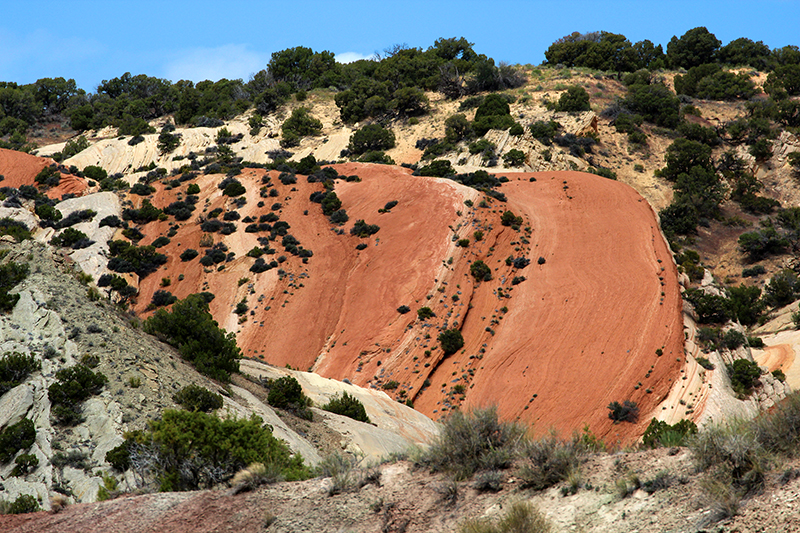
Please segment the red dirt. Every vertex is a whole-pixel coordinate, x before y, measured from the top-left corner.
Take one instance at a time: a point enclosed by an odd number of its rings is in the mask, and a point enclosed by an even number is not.
[[[337,182],[335,190],[350,218],[339,236],[309,195],[323,187],[300,176],[296,185],[283,186],[271,172],[278,198],[259,198],[262,170],[249,170],[238,177],[247,188],[247,204],[238,210],[242,218],[268,213],[273,202],[281,202],[280,218],[292,224],[289,233],[315,253],[306,264],[282,249],[279,236],[271,245],[286,261],[278,268],[256,275],[248,270],[255,260],[244,256],[261,234],[244,233],[245,222],[237,221],[238,231],[226,237],[216,234],[237,256],[221,270],[201,268],[196,259],[183,264],[177,256],[188,247],[197,249],[202,232],[194,221],[208,197],[207,212],[220,206],[233,207],[216,186],[221,176],[201,176],[199,209],[162,251],[170,257],[166,267],[142,281],[137,311],[142,312],[165,276],[172,280],[168,289],[180,298],[205,289],[216,295],[210,309],[222,326],[235,332],[244,355],[378,388],[395,381],[398,388],[386,390],[401,401],[412,399],[419,411],[439,419],[455,406],[497,404],[503,417],[535,423],[538,434],[553,428],[566,434],[587,424],[599,436],[626,444],[639,437],[649,422],[652,412],[678,377],[683,347],[683,328],[677,273],[650,206],[630,186],[575,171],[514,175],[501,189],[508,197],[507,204],[489,199],[489,208],[477,208],[483,194],[449,180],[411,176],[409,171],[393,166],[345,164],[336,167],[341,175],[358,174],[362,182]],[[641,411],[640,423],[612,425],[606,407],[610,401],[635,400]],[[441,330],[457,327],[464,333],[465,349],[445,358],[436,340]],[[476,284],[468,269],[475,259],[482,259],[493,269],[493,280]],[[380,226],[380,232],[365,240],[348,234],[357,219]],[[500,217],[507,208],[524,218],[521,232],[500,225]],[[167,231],[172,221],[146,225],[144,245]],[[159,190],[152,202],[160,207],[175,199],[177,190]],[[531,264],[519,271],[505,264],[507,256],[530,258]],[[437,317],[425,322],[417,320],[416,310],[429,305]],[[244,298],[249,308],[243,324],[232,310]],[[388,213],[377,213],[391,199],[400,202]],[[467,248],[456,247],[454,236],[471,239]],[[519,274],[529,279],[513,287],[510,280]],[[483,241],[474,242],[473,231],[483,230]],[[408,314],[397,313],[402,304],[412,308]],[[468,208],[463,200],[471,198],[477,206]],[[355,247],[361,242],[369,245],[359,252]]]
[[[7,187],[18,188],[22,185],[35,185],[34,178],[45,167],[55,163],[52,159],[38,157],[22,152],[4,149],[0,149],[0,173],[6,178],[0,182],[0,187]],[[65,194],[71,193],[79,197],[87,190],[86,180],[63,172],[58,186],[48,189],[45,193],[49,198],[59,199]]]

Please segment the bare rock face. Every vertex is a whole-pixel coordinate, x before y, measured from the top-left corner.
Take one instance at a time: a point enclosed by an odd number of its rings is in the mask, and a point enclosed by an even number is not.
[[[70,256],[81,268],[86,273],[92,276],[95,281],[103,274],[109,273],[106,265],[108,261],[108,243],[113,237],[116,229],[108,226],[100,227],[100,222],[107,216],[121,216],[122,209],[119,198],[114,192],[100,192],[81,197],[64,200],[55,206],[65,218],[74,212],[82,210],[92,210],[97,214],[90,220],[76,224],[73,227],[87,235],[94,243],[90,246],[69,252]],[[43,240],[48,240],[53,235],[47,235]]]

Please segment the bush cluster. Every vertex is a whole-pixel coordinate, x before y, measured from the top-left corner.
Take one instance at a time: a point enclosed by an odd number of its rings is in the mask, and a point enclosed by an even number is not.
[[[469,412],[454,411],[444,422],[442,430],[431,445],[419,459],[419,464],[435,471],[444,471],[452,473],[457,479],[465,479],[482,470],[492,470],[510,467],[517,450],[517,446],[522,442],[524,430],[516,424],[500,421],[495,408],[473,410]]]
[[[621,422],[628,422],[635,423],[638,418],[639,409],[636,403],[626,399],[622,404],[616,401],[611,402],[608,406],[609,412],[608,416],[615,424]]]
[[[109,270],[120,273],[134,272],[142,279],[151,273],[156,271],[159,267],[167,262],[167,257],[163,254],[157,253],[155,247],[151,246],[136,246],[126,241],[118,240],[109,241],[109,254],[112,256],[108,263]]]
[[[31,237],[31,233],[27,226],[23,223],[9,218],[0,218],[0,235],[8,235],[14,238],[18,242],[32,238]]]
[[[99,372],[95,373],[89,367],[82,364],[81,364],[59,370],[56,374],[56,381],[48,389],[48,397],[53,407],[52,412],[57,422],[64,425],[73,425],[82,422],[81,411],[81,403],[91,397],[100,393],[108,381],[105,375]]]
[[[475,260],[470,266],[470,272],[474,279],[479,282],[482,281],[488,281],[492,279],[491,268],[481,260]]]
[[[313,416],[309,408],[312,401],[303,393],[302,388],[297,379],[291,376],[286,376],[267,382],[269,389],[267,400],[271,406],[281,409],[290,410],[300,417],[310,420]]]
[[[0,313],[5,313],[12,310],[20,298],[19,294],[11,294],[8,292],[24,280],[28,276],[29,268],[27,264],[21,264],[14,262],[9,262],[4,264],[0,265]]]
[[[199,385],[191,384],[181,389],[181,390],[173,396],[174,401],[189,411],[199,411],[207,413],[222,407],[223,403],[222,395],[211,392],[211,391]]]
[[[349,395],[346,391],[340,396],[336,395],[326,404],[322,408],[322,409],[351,418],[355,420],[367,423],[371,422],[362,403],[356,397]]]
[[[220,328],[209,312],[208,301],[200,294],[193,294],[173,304],[171,310],[159,309],[143,325],[145,332],[152,334],[157,334],[179,350],[182,357],[193,364],[198,371],[212,378],[226,382],[230,380],[230,373],[239,371],[238,359],[242,356],[232,333],[227,333]]]
[[[25,381],[30,374],[41,369],[41,363],[32,355],[26,355],[15,352],[4,354],[0,361],[0,397],[13,388]]]
[[[455,353],[464,346],[464,339],[459,329],[450,329],[442,332],[438,335],[438,340],[445,355],[450,355]]]
[[[20,421],[6,427],[0,434],[0,463],[8,463],[19,451],[26,450],[34,443],[36,435],[35,427],[32,421],[24,417]]]
[[[656,420],[654,417],[643,435],[642,440],[643,445],[650,448],[684,446],[688,443],[691,436],[697,434],[697,425],[689,420],[681,420],[675,424],[671,425],[666,422]]]
[[[292,455],[288,447],[273,436],[269,428],[255,415],[248,419],[220,419],[213,415],[197,411],[165,410],[159,420],[150,421],[147,431],[128,435],[131,465],[142,465],[145,471],[139,473],[154,476],[161,491],[192,490],[208,488],[232,478],[235,473],[251,463],[275,464],[281,476],[287,480],[306,479],[310,474],[299,454]],[[119,466],[125,465],[124,457]]]
[[[281,146],[285,148],[296,146],[303,137],[319,135],[322,129],[322,123],[310,115],[308,109],[304,107],[300,107],[293,110],[291,116],[285,120],[281,127],[282,131],[282,137]]]

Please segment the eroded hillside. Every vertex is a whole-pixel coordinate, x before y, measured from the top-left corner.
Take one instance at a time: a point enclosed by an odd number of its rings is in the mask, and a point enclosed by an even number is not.
[[[409,170],[383,165],[346,164],[333,166],[341,176],[358,176],[360,181],[337,180],[334,190],[351,220],[339,227],[308,197],[324,188],[299,176],[296,183],[282,184],[276,171],[248,170],[237,177],[248,192],[234,199],[221,194],[219,175],[199,176],[198,212],[186,222],[156,221],[143,225],[142,246],[170,234],[169,244],[158,249],[168,257],[164,267],[140,281],[136,311],[146,317],[153,293],[164,288],[180,299],[201,289],[215,294],[210,309],[222,326],[235,333],[245,355],[279,366],[287,365],[389,392],[399,401],[411,401],[420,412],[439,419],[455,407],[497,404],[504,416],[533,423],[542,433],[552,427],[566,434],[587,424],[599,435],[628,442],[637,438],[679,375],[683,330],[677,273],[649,204],[627,185],[577,172],[511,173],[500,189],[509,201],[501,202],[450,180],[412,176]],[[314,255],[305,259],[285,251],[286,236],[265,240],[269,230],[241,230],[271,212],[289,225],[286,233]],[[611,402],[634,398],[643,413],[639,425],[612,425],[605,407]],[[216,220],[234,220],[239,229],[231,234],[202,232],[200,221],[216,210]],[[464,348],[445,356],[437,339],[442,331],[458,329],[464,337]],[[178,200],[184,187],[168,189],[157,183],[151,202],[162,206]],[[381,228],[368,239],[350,234],[355,221],[362,219]],[[275,268],[254,272],[258,260],[246,254],[258,246],[267,249],[265,264],[276,260]],[[491,280],[476,280],[469,268],[479,259],[491,268]],[[223,261],[202,267],[199,258],[221,249]],[[503,226],[501,217],[508,210],[522,222]],[[278,190],[264,206],[258,190]],[[199,257],[185,261],[179,256],[188,249],[199,250]],[[435,316],[422,320],[416,312],[426,306]]]

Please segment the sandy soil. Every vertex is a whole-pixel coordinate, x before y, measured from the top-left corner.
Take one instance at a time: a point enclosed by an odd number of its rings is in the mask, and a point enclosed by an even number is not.
[[[328,496],[331,478],[319,478],[301,482],[274,484],[236,495],[227,490],[151,494],[122,497],[104,502],[72,505],[57,514],[45,512],[0,516],[0,528],[9,533],[52,533],[76,530],[85,533],[196,533],[234,531],[394,533],[405,532],[454,532],[468,519],[498,520],[515,501],[530,501],[552,526],[552,531],[588,531],[602,533],[632,533],[652,530],[679,533],[714,531],[781,533],[800,531],[800,522],[794,506],[800,494],[800,478],[768,474],[764,491],[742,501],[738,516],[719,521],[700,487],[702,476],[696,475],[687,449],[661,449],[635,453],[599,454],[588,457],[580,466],[579,489],[575,494],[562,495],[566,482],[540,492],[520,488],[516,470],[505,471],[500,492],[478,492],[470,481],[453,482],[440,473],[432,475],[405,462],[381,464],[378,484],[368,484],[359,490]],[[641,488],[622,498],[615,488],[618,481],[635,480],[645,483],[659,475],[663,476],[663,488],[650,494]]]

